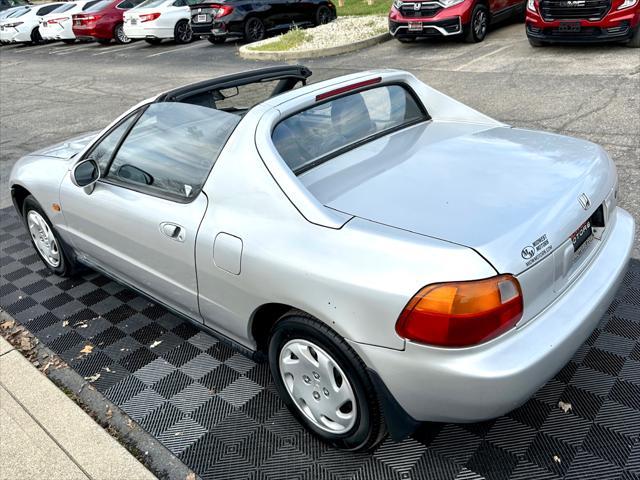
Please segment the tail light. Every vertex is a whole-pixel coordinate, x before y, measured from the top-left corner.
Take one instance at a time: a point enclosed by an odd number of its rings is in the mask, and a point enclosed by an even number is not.
[[[47,19],[46,22],[50,24],[56,24],[64,21],[68,19],[68,17],[60,17],[62,18]]]
[[[502,275],[481,280],[433,284],[425,287],[416,294],[405,307],[396,324],[396,330],[399,335],[409,340],[437,346],[450,347],[464,347],[478,344],[496,337],[513,327],[522,317],[523,307],[522,292],[518,281],[512,275]]]
[[[102,15],[85,15],[83,16],[74,16],[73,18],[75,22],[79,22],[84,25],[96,22],[101,16]]]
[[[211,13],[214,18],[220,18],[230,14],[233,10],[233,7],[226,5],[214,5]]]
[[[4,24],[4,27],[9,28],[14,28],[18,26],[23,24],[25,22],[19,21],[21,22],[16,22]]]
[[[141,22],[147,22],[155,20],[160,17],[161,13],[157,12],[153,13],[147,14],[143,14],[139,15],[140,21]]]

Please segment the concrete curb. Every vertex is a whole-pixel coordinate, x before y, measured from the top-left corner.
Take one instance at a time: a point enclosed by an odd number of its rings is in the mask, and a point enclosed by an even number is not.
[[[349,44],[326,48],[303,51],[286,51],[282,52],[268,51],[260,51],[250,50],[249,47],[261,44],[264,41],[242,46],[239,50],[239,54],[242,58],[256,60],[262,60],[283,61],[324,57],[329,56],[338,55],[355,51],[381,43],[391,39],[390,33],[386,32],[385,33],[371,37],[361,41]]]

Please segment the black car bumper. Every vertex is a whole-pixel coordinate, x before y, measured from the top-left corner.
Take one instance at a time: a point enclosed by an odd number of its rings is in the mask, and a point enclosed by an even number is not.
[[[410,22],[389,20],[389,30],[392,36],[399,38],[415,38],[442,37],[458,35],[463,33],[462,23],[460,17],[454,17],[438,21],[428,22]],[[410,24],[421,23],[421,28],[418,30],[410,29]]]
[[[558,27],[542,28],[537,27],[529,23],[526,26],[526,33],[529,38],[549,43],[592,43],[617,42],[629,40],[633,35],[633,30],[628,22],[624,21],[617,26],[605,28],[595,27],[582,27],[579,32],[562,32]]]

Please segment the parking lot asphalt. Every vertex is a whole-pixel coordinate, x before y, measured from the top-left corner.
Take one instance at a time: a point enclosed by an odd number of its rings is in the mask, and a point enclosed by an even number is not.
[[[508,24],[491,31],[484,42],[471,45],[455,41],[433,41],[403,44],[393,40],[352,54],[298,62],[312,68],[314,81],[346,73],[373,68],[396,68],[408,70],[433,87],[501,121],[520,127],[540,129],[579,137],[603,144],[617,164],[621,185],[621,205],[632,213],[640,226],[640,51],[617,45],[591,46],[557,46],[533,49],[527,42],[522,24]],[[202,40],[188,45],[162,44],[156,47],[140,42],[124,46],[89,44],[66,45],[61,42],[36,46],[3,46],[0,50],[0,191],[0,208],[10,204],[7,177],[14,162],[26,153],[83,132],[100,129],[134,103],[170,87],[238,71],[266,66],[273,63],[242,60],[237,53],[241,44],[231,42],[218,47]],[[640,258],[640,229],[639,225],[633,257]]]

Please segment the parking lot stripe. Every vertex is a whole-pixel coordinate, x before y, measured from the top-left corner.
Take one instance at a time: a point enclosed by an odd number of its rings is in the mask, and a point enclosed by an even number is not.
[[[506,45],[502,47],[475,58],[472,60],[464,64],[453,69],[455,71],[459,71],[485,58],[491,56],[500,52],[508,48],[510,48],[514,45]]]
[[[193,48],[195,47],[205,45],[202,43],[195,43],[195,44],[174,48],[170,50],[166,50],[146,56],[146,58],[149,58],[158,56],[182,50]]]
[[[51,54],[60,55],[64,55],[75,52],[76,51],[89,48],[97,48],[94,43],[87,43],[73,47],[63,49],[65,50],[63,51],[59,51],[51,52]]]
[[[13,49],[13,53],[19,53],[23,51],[27,51],[28,50],[29,52],[45,48],[51,48],[54,46],[51,44],[43,44],[45,45],[33,46],[26,46],[21,48],[17,48]]]
[[[135,47],[139,47],[138,43],[133,45],[130,45],[119,48],[113,48],[105,47],[108,48],[104,51],[99,52],[93,54],[94,56],[107,54],[110,53],[115,53],[124,50],[130,49]]]

